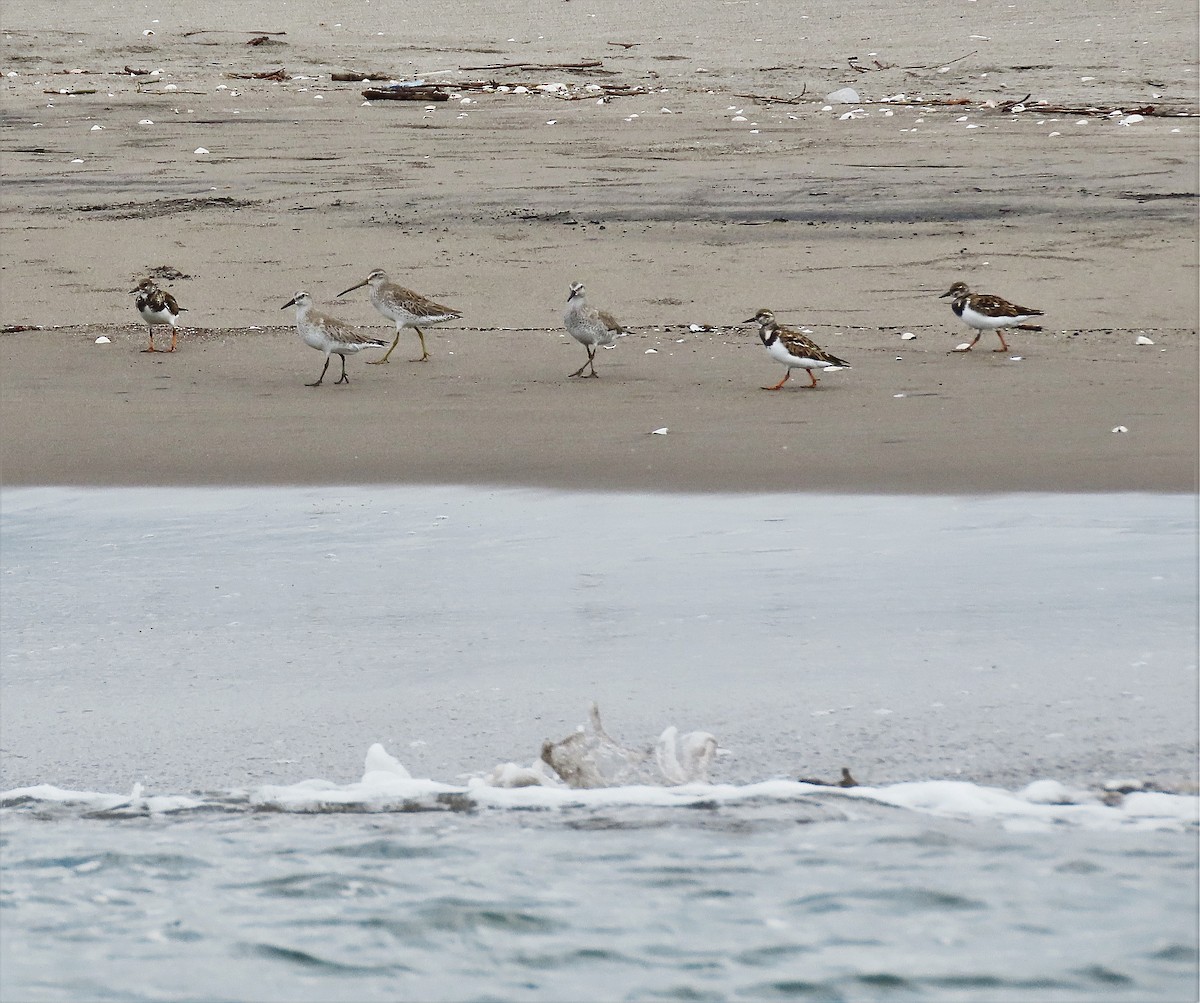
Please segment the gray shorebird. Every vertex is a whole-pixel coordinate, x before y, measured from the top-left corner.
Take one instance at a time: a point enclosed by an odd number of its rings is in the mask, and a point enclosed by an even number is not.
[[[761,309],[753,316],[742,323],[759,323],[759,337],[771,357],[787,367],[784,377],[775,385],[762,388],[768,390],[780,390],[789,379],[793,368],[804,368],[810,373],[810,388],[816,387],[818,382],[813,371],[834,368],[851,368],[846,362],[822,349],[803,333],[777,323],[773,313],[766,309]]]
[[[966,283],[960,281],[954,283],[946,293],[941,294],[940,298],[952,297],[951,308],[953,313],[976,331],[975,338],[965,347],[954,351],[970,351],[978,341],[984,330],[996,331],[1002,346],[994,351],[1003,352],[1010,350],[1003,336],[1003,329],[1043,315],[1043,311],[1016,305],[995,295],[971,293]]]
[[[412,327],[419,337],[422,350],[421,358],[411,361],[427,361],[429,355],[421,328],[461,318],[461,312],[433,301],[413,291],[390,281],[383,269],[373,269],[365,280],[339,293],[339,298],[364,286],[370,286],[370,299],[375,308],[386,317],[395,322],[397,330],[396,336],[386,354],[381,359],[373,360],[371,364],[385,364],[398,343],[403,327]]]
[[[171,294],[158,288],[153,279],[146,277],[129,293],[135,294],[135,305],[140,315],[149,328],[149,347],[141,351],[148,353],[163,351],[174,352],[177,346],[177,334],[176,325],[179,314],[187,310],[179,306]],[[170,325],[172,334],[170,348],[165,350],[155,349],[153,339],[155,325]]]
[[[587,303],[584,283],[575,282],[570,285],[566,308],[563,316],[565,329],[573,338],[584,346],[587,352],[587,361],[567,378],[581,377],[590,366],[590,371],[585,378],[599,377],[593,365],[597,346],[611,346],[617,337],[632,333],[610,314],[592,307]]]
[[[360,334],[346,323],[313,309],[311,296],[307,292],[299,291],[281,309],[295,306],[297,330],[306,344],[325,354],[325,364],[317,381],[305,385],[312,387],[321,386],[332,354],[337,354],[341,358],[342,372],[336,383],[349,383],[346,367],[346,356],[371,348],[386,348],[387,342]]]

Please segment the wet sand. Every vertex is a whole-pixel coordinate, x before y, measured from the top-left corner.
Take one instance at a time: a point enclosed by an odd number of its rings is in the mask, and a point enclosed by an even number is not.
[[[917,492],[1036,490],[1195,490],[1197,465],[1196,31],[1191,4],[1098,17],[1061,1],[1018,12],[852,3],[826,15],[785,4],[717,5],[688,26],[633,5],[427,6],[398,15],[366,9],[333,17],[319,4],[206,5],[204,13],[164,8],[93,21],[87,4],[5,4],[3,298],[4,327],[42,326],[0,336],[0,416],[3,484],[188,484],[442,481],[665,490],[851,490]],[[390,330],[361,291],[334,303],[334,296],[378,265],[420,292],[463,310],[463,321],[428,332],[434,359],[417,365],[410,331],[386,368],[350,360],[351,385],[308,388],[323,360],[300,342],[280,306],[302,287],[324,308],[380,337]],[[765,305],[853,365],[807,392],[803,373],[777,394],[760,390],[783,375],[742,320]],[[970,334],[938,297],[955,279],[1044,310],[1043,332],[1012,332],[1007,354],[990,333],[967,355],[946,354]],[[638,333],[599,355],[600,380],[567,380],[585,354],[559,326],[567,286],[573,279]],[[156,265],[185,275],[167,285],[189,312],[177,354],[149,356],[128,288]],[[448,102],[362,102],[362,84],[329,79],[349,68],[446,83]],[[853,85],[864,102],[825,110],[824,93]],[[282,81],[236,78],[282,67]]]

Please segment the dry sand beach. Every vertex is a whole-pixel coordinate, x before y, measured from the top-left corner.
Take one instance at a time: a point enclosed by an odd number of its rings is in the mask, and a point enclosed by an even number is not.
[[[1177,1],[1098,15],[1078,4],[840,4],[830,13],[785,2],[704,4],[685,19],[647,5],[593,3],[367,6],[217,4],[105,11],[70,2],[49,7],[16,1],[4,5],[2,293],[3,484],[216,484],[435,481],[647,489],[947,492],[1025,490],[1194,490],[1197,458],[1196,10]],[[433,360],[418,365],[410,330],[387,367],[349,360],[350,385],[306,389],[322,365],[278,308],[302,287],[326,310],[381,338],[392,330],[361,292],[333,299],[377,265],[404,284],[463,311],[463,320],[428,331]],[[742,320],[764,305],[852,365],[807,392],[803,374],[775,395],[760,390],[783,375]],[[969,355],[946,354],[971,336],[938,296],[956,279],[1044,311],[1043,332],[1012,331],[1008,354],[989,333]],[[591,300],[639,332],[599,355],[600,380],[567,381],[585,355],[560,327],[568,283],[585,280]],[[126,290],[158,265],[182,274],[166,284],[188,312],[176,355],[142,355],[146,334]],[[344,70],[442,83],[449,101],[363,101],[363,83],[330,80]],[[852,85],[863,101],[829,108],[824,94]]]

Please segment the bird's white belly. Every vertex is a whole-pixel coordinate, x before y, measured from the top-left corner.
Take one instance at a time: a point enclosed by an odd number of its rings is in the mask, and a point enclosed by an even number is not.
[[[146,309],[138,311],[145,322],[150,325],[175,325],[175,318],[169,310],[165,309],[157,312]]]
[[[586,346],[610,345],[614,343],[617,333],[608,329],[599,320],[592,320],[568,314],[564,319],[566,330],[576,340]]]
[[[1008,317],[991,317],[973,310],[969,305],[964,305],[961,319],[971,327],[978,330],[994,330],[1011,326],[1029,319],[1029,315],[1020,315]]]
[[[772,358],[785,365],[792,368],[804,368],[810,370],[827,368],[829,363],[811,358],[793,356],[786,348],[781,341],[777,341],[768,346],[768,351]]]
[[[306,344],[312,348],[323,352],[328,351],[331,347],[331,342],[321,329],[313,326],[305,326],[301,331],[301,335]]]

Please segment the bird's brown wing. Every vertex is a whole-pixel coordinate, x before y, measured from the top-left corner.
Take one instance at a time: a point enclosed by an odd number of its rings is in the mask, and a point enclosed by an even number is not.
[[[778,335],[780,340],[791,354],[798,358],[809,358],[835,366],[849,367],[847,363],[819,347],[816,343],[800,332],[789,328],[778,327]]]
[[[181,308],[178,304],[173,295],[166,291],[159,290],[159,294],[172,315],[177,315],[182,312],[185,312],[186,308]]]
[[[389,291],[400,306],[412,316],[431,316],[446,315],[456,318],[461,317],[461,312],[455,309],[436,302],[412,290],[393,285]]]
[[[994,318],[1042,315],[1042,311],[1016,305],[998,296],[987,294],[974,294],[969,297],[968,302],[972,309],[985,316]]]
[[[360,333],[350,325],[336,318],[310,309],[308,316],[309,322],[320,327],[328,336],[342,343],[363,345],[375,343],[379,340]]]
[[[600,322],[607,330],[617,332],[622,332],[626,330],[624,326],[614,317],[609,313],[605,311],[597,311],[597,317]]]

